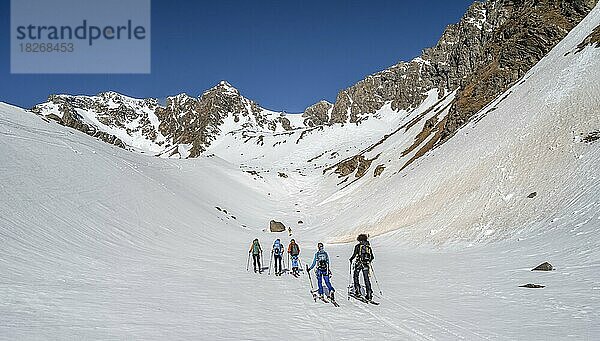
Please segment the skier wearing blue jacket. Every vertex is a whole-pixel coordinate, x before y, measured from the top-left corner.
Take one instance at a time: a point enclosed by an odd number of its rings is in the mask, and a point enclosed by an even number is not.
[[[279,276],[283,273],[282,264],[282,258],[284,251],[284,247],[279,238],[274,241],[272,252],[274,260],[275,276]]]
[[[334,295],[335,290],[330,282],[330,277],[331,273],[329,267],[329,258],[327,252],[325,252],[323,247],[323,243],[319,242],[318,245],[318,250],[315,254],[312,264],[307,270],[309,271],[316,266],[316,274],[318,286],[318,293],[321,299],[323,296],[324,290],[322,280],[324,280],[327,287],[329,291],[329,298],[333,301],[335,300]]]

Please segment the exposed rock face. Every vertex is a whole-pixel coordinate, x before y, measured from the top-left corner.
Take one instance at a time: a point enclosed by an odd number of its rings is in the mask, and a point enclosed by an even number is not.
[[[98,124],[123,130],[127,135],[140,134],[146,138],[155,141],[159,145],[163,143],[153,126],[149,115],[157,106],[157,101],[153,99],[138,100],[127,97],[114,92],[105,92],[92,97],[82,96],[50,95],[46,103],[36,105],[31,111],[43,115],[64,125],[79,130],[104,141],[125,148],[123,141],[114,135],[101,129]]]
[[[436,46],[425,50],[421,56],[409,62],[401,62],[387,69],[367,77],[351,87],[340,92],[333,107],[330,123],[358,123],[382,107],[386,102],[390,102],[393,110],[408,110],[417,106],[425,99],[424,93],[434,88],[452,90],[460,87],[463,77],[474,72],[478,64],[486,37],[494,26],[493,22],[488,22],[486,5],[476,2],[470,7],[460,23],[448,27]]]
[[[284,224],[280,222],[273,220],[272,221],[271,219],[269,228],[270,232],[282,232],[286,231],[286,228]]]
[[[337,164],[324,170],[323,173],[335,168],[334,173],[338,174],[338,177],[344,177],[350,175],[356,171],[355,177],[359,178],[363,176],[369,168],[373,160],[366,159],[363,155],[357,155],[353,157],[345,160],[344,160]]]
[[[600,26],[599,26],[594,29],[594,31],[579,44],[575,53],[577,53],[581,51],[587,46],[592,46],[596,48],[600,48]]]
[[[547,262],[545,262],[532,269],[532,271],[550,271],[554,270],[553,266],[549,263]]]
[[[328,124],[330,120],[330,112],[333,107],[333,104],[323,100],[307,108],[303,114],[304,120],[304,124],[309,127]]]
[[[379,165],[375,168],[374,173],[374,177],[377,177],[381,175],[385,169],[385,166],[383,165]]]
[[[503,92],[521,77],[542,58],[580,22],[595,5],[597,1],[583,0],[559,1],[536,1],[532,0],[516,1],[502,0],[504,1],[491,1],[484,6],[493,27],[488,38],[482,41],[481,53],[478,57],[479,62],[473,72],[461,82],[457,100],[444,127],[441,139],[445,140],[467,122],[469,118]]]

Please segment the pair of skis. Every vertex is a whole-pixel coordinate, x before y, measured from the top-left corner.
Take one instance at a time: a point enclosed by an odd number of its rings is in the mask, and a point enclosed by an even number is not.
[[[349,300],[350,298],[351,297],[366,304],[378,305],[381,304],[372,300],[367,300],[365,297],[361,296],[357,296],[352,293],[349,292],[348,295]]]
[[[319,295],[317,295],[318,290],[317,290],[312,291],[311,289],[311,292],[315,301],[318,299],[325,303],[331,303],[335,306],[337,307],[341,306],[334,300],[330,298],[332,297],[327,297]]]
[[[350,264],[349,273],[349,277],[350,283],[348,284],[348,288],[347,292],[349,301],[351,297],[366,304],[367,304],[379,305],[379,303],[374,301],[371,299],[369,300],[365,297],[361,295],[361,291],[362,285],[359,289],[358,296],[355,292],[352,282],[353,275],[352,272],[353,268],[352,267],[352,261]],[[373,276],[374,272],[372,266],[369,266],[369,275],[373,270]],[[375,276],[374,275],[377,284],[379,287],[379,285]],[[380,293],[382,294],[381,291],[380,289]]]
[[[321,295],[317,295],[318,290],[315,290],[312,281],[312,277],[307,265],[306,266],[307,273],[310,283],[311,289],[310,291],[313,297],[313,299],[316,303],[317,299],[317,298],[324,302],[325,303],[332,303],[335,307],[339,307],[339,304],[333,299],[329,298],[329,300],[325,298],[325,297]]]

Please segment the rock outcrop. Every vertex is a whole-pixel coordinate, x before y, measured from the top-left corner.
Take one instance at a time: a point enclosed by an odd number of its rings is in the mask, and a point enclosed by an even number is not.
[[[323,100],[311,106],[306,109],[302,115],[304,119],[304,124],[309,127],[311,127],[328,124],[330,120],[331,109],[333,108],[333,104]]]
[[[588,35],[577,47],[577,51],[576,49],[575,53],[581,52],[584,48],[588,46],[592,46],[595,48],[600,48],[600,26],[597,26],[590,35]]]
[[[554,270],[553,266],[549,263],[548,262],[544,262],[533,269],[530,271],[550,271]]]
[[[544,288],[545,286],[543,285],[528,283],[529,284],[521,285],[518,287],[531,288]]]
[[[271,220],[269,226],[270,233],[271,232],[282,232],[286,231],[286,228],[284,224],[280,222],[273,220]]]

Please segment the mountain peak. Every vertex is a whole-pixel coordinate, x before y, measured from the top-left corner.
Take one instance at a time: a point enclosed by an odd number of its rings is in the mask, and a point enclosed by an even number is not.
[[[218,85],[218,86],[233,87],[227,80],[221,80]]]
[[[115,91],[110,90],[108,91],[104,91],[97,94],[98,97],[110,98],[113,97],[129,97]]]
[[[239,95],[240,93],[238,89],[231,85],[228,81],[224,80],[221,80],[218,84],[211,88],[209,91],[214,90],[221,92],[226,92]]]

